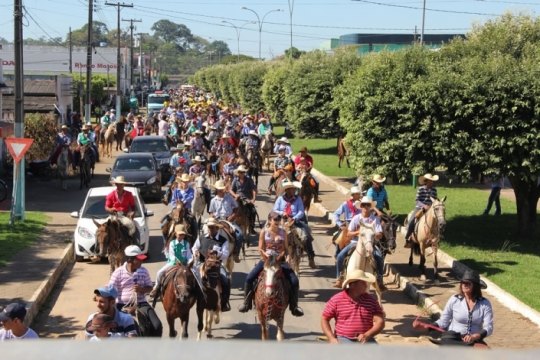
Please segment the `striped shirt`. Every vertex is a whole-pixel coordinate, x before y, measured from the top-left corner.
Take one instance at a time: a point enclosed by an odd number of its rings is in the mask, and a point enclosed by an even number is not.
[[[341,336],[353,339],[360,335],[365,333],[373,327],[373,319],[374,315],[384,316],[383,311],[375,298],[369,293],[362,294],[359,301],[356,301],[350,297],[346,290],[344,290],[333,296],[326,304],[321,317],[327,320],[335,319],[335,337]]]
[[[135,284],[144,287],[152,287],[153,285],[148,270],[142,266],[132,273],[128,271],[126,262],[121,267],[117,268],[110,277],[109,285],[117,289],[119,294],[117,298],[117,303],[126,304],[130,302],[132,294],[134,291]],[[144,294],[137,293],[137,302],[140,303],[147,302]]]
[[[420,209],[421,208],[425,205],[431,206],[430,205],[432,204],[431,197],[436,198],[437,198],[437,189],[434,187],[428,188],[427,186],[423,185],[418,188],[416,196],[416,208]]]

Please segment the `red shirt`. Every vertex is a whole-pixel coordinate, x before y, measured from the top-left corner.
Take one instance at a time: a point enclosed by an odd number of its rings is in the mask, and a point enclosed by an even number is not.
[[[363,294],[358,302],[350,297],[348,293],[344,290],[335,295],[327,302],[323,311],[322,315],[326,320],[335,319],[335,335],[346,337],[352,339],[356,338],[360,334],[366,333],[373,325],[373,319],[374,315],[379,315],[383,316],[383,311],[375,298],[371,294],[367,293]]]
[[[306,163],[307,168],[310,169],[313,167],[313,159],[310,155],[306,154],[303,158],[305,159],[303,159]],[[296,168],[300,163],[303,155],[299,154],[294,158],[294,163]]]
[[[116,210],[116,211],[120,211],[126,213],[130,211],[135,211],[136,209],[135,205],[135,201],[132,193],[128,191],[124,190],[123,194],[120,198],[116,189],[107,195],[106,200],[105,206],[108,208],[112,208]]]

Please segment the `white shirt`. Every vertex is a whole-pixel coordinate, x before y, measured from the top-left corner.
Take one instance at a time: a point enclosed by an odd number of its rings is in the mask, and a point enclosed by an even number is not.
[[[38,339],[39,337],[37,333],[33,330],[29,328],[28,329],[25,334],[21,335],[23,336],[18,337],[13,334],[11,330],[0,329],[0,341],[10,340],[31,339]]]

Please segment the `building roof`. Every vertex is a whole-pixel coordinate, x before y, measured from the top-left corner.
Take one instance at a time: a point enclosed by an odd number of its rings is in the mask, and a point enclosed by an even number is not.
[[[55,80],[24,80],[24,108],[25,112],[49,112],[54,111],[56,100],[56,84]],[[9,94],[4,94],[3,99],[3,111],[7,112],[14,111],[15,107],[15,97],[13,93]],[[14,88],[14,82],[9,80],[5,83],[10,87]]]

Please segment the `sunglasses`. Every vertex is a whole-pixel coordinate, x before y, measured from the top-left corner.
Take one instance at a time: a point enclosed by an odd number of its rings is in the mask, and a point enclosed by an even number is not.
[[[465,286],[472,286],[472,282],[468,281],[461,281],[461,284]]]

